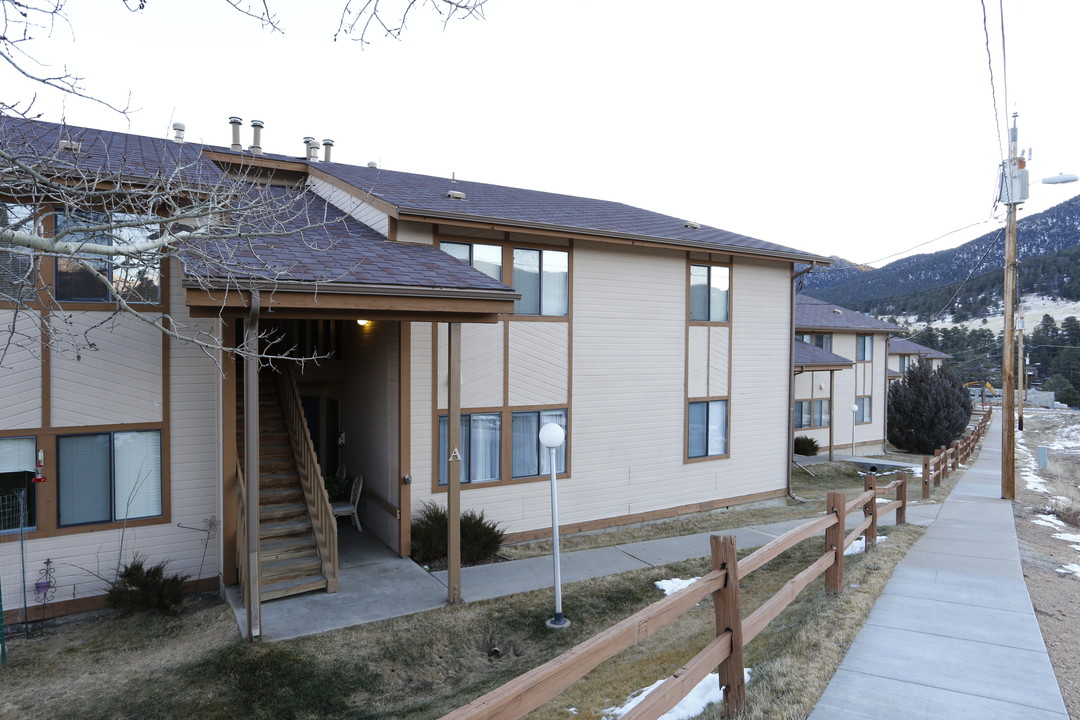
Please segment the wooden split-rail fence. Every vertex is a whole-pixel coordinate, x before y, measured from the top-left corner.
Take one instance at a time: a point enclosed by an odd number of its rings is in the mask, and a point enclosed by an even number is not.
[[[966,463],[989,427],[992,416],[992,409],[988,408],[977,423],[959,440],[955,441],[949,446],[943,446],[935,451],[933,456],[924,456],[922,471],[922,499],[930,498],[931,486],[938,487],[943,479],[947,479],[952,471],[957,470],[962,463]]]
[[[865,492],[848,502],[841,492],[829,492],[826,516],[806,522],[769,542],[742,560],[737,560],[735,536],[712,535],[710,539],[712,570],[699,580],[621,621],[548,662],[528,672],[447,715],[441,720],[517,720],[558,695],[598,665],[650,636],[688,612],[708,595],[712,595],[715,612],[716,637],[699,654],[675,672],[624,716],[624,720],[654,720],[672,708],[713,671],[719,670],[719,685],[724,691],[724,712],[729,717],[746,704],[743,649],[813,581],[824,573],[827,592],[838,593],[843,586],[844,551],[864,532],[867,551],[876,545],[878,517],[895,511],[897,525],[906,522],[906,478],[899,472],[895,481],[879,488],[875,474],[864,476]],[[746,618],[742,620],[739,595],[740,580],[799,543],[824,531],[825,551],[821,557],[786,583],[781,589]],[[846,516],[861,509],[864,517],[851,531],[846,533]],[[878,497],[894,490],[894,500],[879,505]]]

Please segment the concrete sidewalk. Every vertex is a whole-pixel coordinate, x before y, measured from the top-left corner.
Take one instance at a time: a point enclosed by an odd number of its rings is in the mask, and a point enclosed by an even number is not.
[[[996,420],[983,442],[978,460],[965,473],[943,505],[937,518],[900,563],[812,714],[810,720],[889,719],[917,720],[923,718],[975,719],[1068,720],[1068,714],[1036,620],[1022,572],[1011,502],[1000,499],[1000,422]]]

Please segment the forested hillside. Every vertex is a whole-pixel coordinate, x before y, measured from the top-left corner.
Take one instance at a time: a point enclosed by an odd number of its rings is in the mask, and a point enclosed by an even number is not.
[[[924,320],[941,319],[957,321],[1001,312],[1002,267],[1004,262],[1004,230],[999,230],[952,249],[904,258],[876,270],[838,259],[834,269],[815,270],[801,278],[801,291],[816,298],[880,316],[899,315],[917,316]],[[1036,293],[1056,298],[1080,300],[1080,200],[1078,196],[1043,212],[1020,220],[1018,226],[1018,254],[1020,261],[1020,287],[1024,293]]]

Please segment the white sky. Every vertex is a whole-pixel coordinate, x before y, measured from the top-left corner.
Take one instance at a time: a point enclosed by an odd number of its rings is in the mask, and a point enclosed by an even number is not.
[[[432,11],[419,8],[401,42],[377,37],[364,49],[350,40],[331,41],[343,0],[270,1],[287,33],[275,35],[217,0],[150,0],[145,11],[134,15],[118,0],[69,0],[70,26],[27,48],[57,69],[67,65],[96,95],[122,103],[129,90],[138,112],[127,118],[81,101],[40,94],[37,108],[46,119],[168,138],[173,120],[186,122],[189,140],[228,145],[230,114],[244,118],[243,142],[250,145],[250,119],[263,119],[265,151],[300,155],[302,136],[335,139],[334,160],[362,164],[374,159],[383,167],[620,201],[817,253],[870,263],[976,223],[986,223],[922,246],[920,252],[946,249],[1002,225],[991,217],[1007,113],[1019,111],[1020,147],[1033,147],[1031,200],[1021,209],[1021,218],[1080,193],[1080,185],[1042,186],[1037,180],[1061,172],[1080,173],[1080,53],[1075,52],[1080,6],[1075,0],[1004,0],[1007,101],[997,0],[986,0],[998,116],[996,120],[980,2],[976,0],[821,0],[691,0],[659,3],[634,0],[489,0],[484,21],[453,22],[444,30]],[[31,92],[5,65],[0,76],[6,99]]]

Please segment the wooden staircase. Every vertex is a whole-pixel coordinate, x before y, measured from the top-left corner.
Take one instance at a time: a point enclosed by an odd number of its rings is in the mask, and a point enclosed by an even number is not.
[[[327,589],[328,583],[322,571],[322,565],[281,405],[276,377],[272,371],[264,371],[260,373],[259,392],[260,471],[259,480],[259,560],[260,596],[263,601],[311,591]],[[242,463],[244,456],[243,425],[239,424],[237,436],[238,452]],[[243,418],[242,384],[238,400],[238,418]]]

